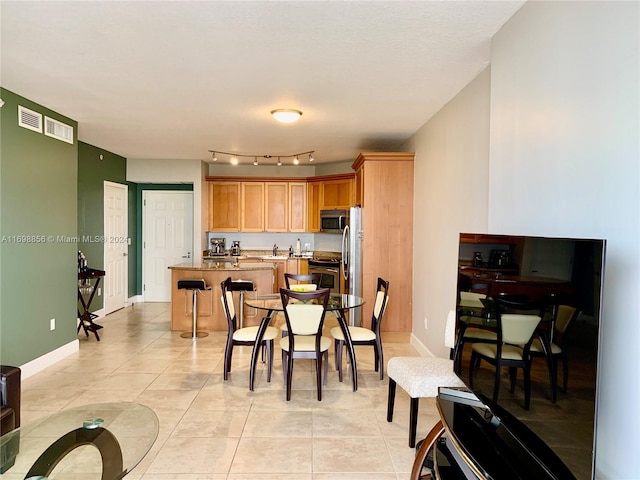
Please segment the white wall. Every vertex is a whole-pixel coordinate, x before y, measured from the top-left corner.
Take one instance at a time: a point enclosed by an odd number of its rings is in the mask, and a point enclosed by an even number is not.
[[[487,229],[489,138],[489,105],[490,69],[486,68],[451,101],[414,135],[410,142],[402,147],[405,151],[415,151],[414,172],[414,242],[413,342],[421,351],[425,348],[436,356],[445,357],[449,353],[444,344],[444,328],[448,310],[455,310],[459,232],[472,232],[485,233]],[[425,328],[425,316],[429,327]]]
[[[202,257],[202,252],[205,248],[206,237],[205,233],[206,227],[206,211],[202,211],[206,203],[206,191],[203,187],[204,183],[203,173],[206,172],[206,165],[199,160],[161,160],[139,159],[127,159],[127,181],[139,183],[180,183],[193,184],[194,218],[194,260],[199,261]]]
[[[596,479],[640,479],[639,355],[640,325],[637,313],[640,309],[640,150],[639,2],[529,2],[493,37],[492,50],[489,230],[523,234],[605,238],[607,242],[600,352],[596,439]]]
[[[600,353],[597,417],[595,479],[640,480],[640,417],[638,410],[640,371],[640,323],[636,312],[640,311],[640,65],[639,2],[529,2],[506,23],[492,40],[491,79],[487,86],[488,70],[479,76],[413,136],[403,149],[416,151],[415,175],[414,294],[414,338],[440,357],[447,353],[440,346],[447,310],[453,306],[456,285],[457,231],[462,231],[598,238],[607,238]],[[424,314],[429,317],[429,328],[424,329]],[[485,139],[490,124],[489,144]]]

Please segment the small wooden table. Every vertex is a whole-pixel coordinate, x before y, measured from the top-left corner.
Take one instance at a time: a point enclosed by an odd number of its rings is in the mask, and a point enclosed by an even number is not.
[[[97,340],[100,341],[97,331],[103,327],[93,322],[97,315],[90,312],[89,310],[102,277],[105,276],[106,271],[89,268],[78,273],[78,300],[83,310],[78,309],[78,317],[80,321],[77,330],[78,334],[82,327],[87,337],[89,336],[89,331],[93,332]],[[85,293],[82,292],[86,289],[90,290],[90,296],[86,302],[84,298]],[[96,281],[92,285],[92,280]]]

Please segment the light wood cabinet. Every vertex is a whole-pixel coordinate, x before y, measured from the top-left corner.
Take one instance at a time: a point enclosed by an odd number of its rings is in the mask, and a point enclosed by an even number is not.
[[[208,229],[211,231],[228,232],[236,232],[240,230],[240,182],[216,182],[208,182],[208,202],[209,208]]]
[[[327,181],[322,183],[322,209],[347,209],[354,205],[353,192],[353,176],[351,178]]]
[[[414,153],[361,153],[352,166],[361,180],[363,225],[365,229],[363,240],[363,295],[365,299],[362,316],[364,326],[368,326],[371,318],[377,278],[381,277],[390,282],[390,300],[381,329],[388,332],[411,332],[413,315],[412,306],[412,287],[413,265],[412,253],[413,225],[413,191]]]
[[[307,227],[309,232],[319,232],[320,228],[321,192],[321,183],[317,182],[309,182],[307,185],[308,210],[307,219]]]
[[[286,260],[280,260],[273,262],[276,266],[276,271],[274,285],[274,293],[278,293],[280,288],[286,288],[286,283],[284,277],[284,273],[297,274],[308,274],[308,260],[301,258],[290,258]]]
[[[288,198],[289,202],[288,217],[288,231],[293,232],[306,232],[307,204],[307,186],[306,182],[290,182],[288,185]]]
[[[260,232],[264,231],[265,225],[264,221],[265,203],[265,186],[264,182],[241,182],[241,231],[246,232]]]
[[[265,222],[265,231],[270,232],[284,232],[288,231],[289,208],[289,184],[286,182],[265,182]]]

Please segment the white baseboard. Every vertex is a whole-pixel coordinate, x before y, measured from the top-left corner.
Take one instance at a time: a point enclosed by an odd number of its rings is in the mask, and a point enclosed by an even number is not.
[[[136,295],[129,298],[126,303],[126,306],[130,306],[135,304],[138,303],[143,303],[144,301],[143,296],[141,295]]]
[[[79,341],[76,339],[60,347],[20,366],[21,372],[21,377],[23,380],[41,371],[71,355],[79,350]]]
[[[419,352],[421,356],[428,357],[435,357],[431,351],[412,333],[410,339],[410,344]]]

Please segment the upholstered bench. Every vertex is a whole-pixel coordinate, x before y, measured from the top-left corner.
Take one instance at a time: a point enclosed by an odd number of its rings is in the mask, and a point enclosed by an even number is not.
[[[396,388],[398,384],[411,397],[410,412],[409,446],[415,448],[417,426],[419,399],[425,397],[436,397],[438,393],[438,387],[464,387],[465,385],[453,371],[453,361],[445,358],[427,357],[393,357],[388,361],[387,370],[389,381],[388,402],[387,421],[392,423]]]

